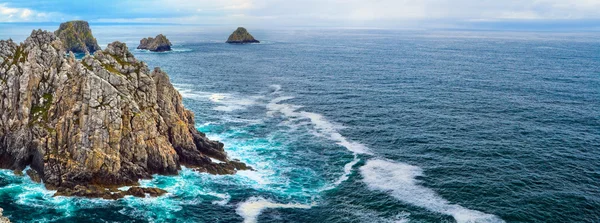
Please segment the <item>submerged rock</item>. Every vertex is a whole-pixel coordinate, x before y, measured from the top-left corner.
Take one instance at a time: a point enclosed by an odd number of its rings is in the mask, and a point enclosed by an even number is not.
[[[171,51],[171,47],[172,45],[170,41],[164,35],[160,34],[154,38],[150,37],[140,40],[140,45],[136,48],[139,49],[144,49],[149,50],[154,52],[158,52]]]
[[[68,52],[70,51],[76,53],[88,53],[93,54],[96,50],[101,50],[96,40],[93,36],[90,28],[88,22],[84,21],[70,21],[61,24],[58,30],[54,32],[57,37],[61,40],[63,44],[64,50]]]
[[[3,216],[3,210],[4,209],[0,208],[0,223],[10,223],[10,220],[8,218],[4,217]]]
[[[234,43],[238,44],[253,43],[260,43],[258,40],[254,39],[254,38],[246,29],[242,27],[238,27],[229,37],[226,43]]]
[[[36,171],[46,187],[68,189],[75,192],[58,194],[91,197],[112,197],[103,192],[85,193],[78,186],[105,188],[137,184],[138,180],[151,178],[153,174],[176,174],[182,165],[201,171],[218,174],[232,174],[238,170],[251,168],[239,162],[229,160],[222,143],[210,140],[195,128],[194,114],[183,107],[181,94],[171,85],[167,74],[158,68],[150,70],[145,63],[137,60],[129,51],[125,43],[113,42],[106,49],[84,57],[81,61],[77,61],[72,54],[66,57],[62,41],[50,32],[35,29],[25,43],[17,44],[10,40],[0,42],[0,168],[22,171],[27,166]],[[212,162],[211,158],[221,161],[217,164]]]

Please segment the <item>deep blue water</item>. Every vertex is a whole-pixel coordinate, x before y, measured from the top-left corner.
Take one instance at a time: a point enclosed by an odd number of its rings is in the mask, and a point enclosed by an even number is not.
[[[183,96],[185,105],[196,114],[197,127],[211,138],[224,142],[230,156],[252,165],[257,171],[245,171],[233,176],[214,176],[185,169],[177,176],[158,176],[140,183],[168,189],[169,196],[148,199],[128,198],[117,201],[56,197],[26,177],[16,177],[9,171],[0,171],[0,205],[13,222],[368,222],[598,222],[600,218],[600,50],[599,33],[487,32],[323,29],[249,30],[262,44],[230,45],[223,42],[235,27],[223,28],[141,26],[129,27],[101,26],[92,28],[101,46],[116,40],[126,42],[137,58],[166,71]],[[161,53],[134,50],[140,38],[165,33],[175,44],[173,52]],[[6,26],[0,33],[0,37],[23,41],[33,27]],[[53,30],[57,27],[40,27]]]

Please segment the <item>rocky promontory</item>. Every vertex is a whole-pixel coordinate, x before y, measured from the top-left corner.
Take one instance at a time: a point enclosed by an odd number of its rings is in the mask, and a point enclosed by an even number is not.
[[[137,49],[143,49],[155,52],[158,52],[171,51],[171,47],[172,45],[170,41],[163,34],[159,34],[154,38],[150,37],[141,39],[140,43]]]
[[[238,44],[255,43],[261,43],[253,37],[246,29],[242,27],[238,27],[229,37],[226,43]]]
[[[96,51],[101,50],[94,37],[87,21],[71,21],[60,24],[60,28],[53,33],[62,41],[64,49],[67,53],[70,51],[74,53],[88,53],[92,54]]]
[[[138,185],[137,180],[151,178],[153,174],[176,174],[182,165],[200,171],[216,174],[233,174],[238,170],[251,169],[243,163],[229,159],[222,143],[210,140],[195,128],[194,114],[183,107],[181,94],[171,85],[167,74],[159,68],[149,69],[145,63],[137,60],[122,42],[112,42],[104,51],[96,51],[94,55],[87,55],[79,62],[72,53],[66,56],[64,44],[54,33],[35,29],[24,43],[18,44],[10,40],[0,42],[0,168],[22,171],[29,165],[34,172],[27,171],[27,175],[39,177],[46,187],[58,190],[57,195],[95,197],[118,198],[122,195],[163,194],[151,188],[136,188],[126,193],[110,191],[117,187]],[[221,161],[216,164],[212,159]]]

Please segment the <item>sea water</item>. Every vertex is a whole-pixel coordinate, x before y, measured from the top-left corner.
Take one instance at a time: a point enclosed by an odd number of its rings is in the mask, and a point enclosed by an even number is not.
[[[600,33],[581,33],[450,31],[420,31],[365,29],[248,29],[262,43],[246,45],[231,45],[223,43],[232,29],[209,27],[175,26],[96,26],[92,25],[93,32],[102,47],[115,40],[125,42],[136,57],[152,67],[159,66],[168,73],[173,84],[183,96],[185,106],[195,113],[197,128],[210,138],[223,142],[230,157],[248,163],[256,171],[241,171],[234,175],[216,176],[183,168],[177,176],[160,176],[140,181],[141,186],[160,187],[170,192],[165,196],[145,199],[130,197],[115,201],[52,196],[54,192],[8,170],[0,170],[0,206],[13,222],[399,222],[594,222],[600,220]],[[174,44],[172,52],[156,53],[136,49],[139,39],[164,33]],[[23,41],[33,28],[55,30],[54,26],[43,27],[4,25],[0,37]]]

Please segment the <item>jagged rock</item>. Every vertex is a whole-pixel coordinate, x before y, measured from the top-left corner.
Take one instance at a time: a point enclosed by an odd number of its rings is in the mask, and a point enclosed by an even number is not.
[[[64,45],[64,49],[68,52],[70,51],[76,53],[88,53],[93,54],[96,50],[101,50],[96,40],[93,36],[90,28],[88,22],[84,21],[70,21],[61,24],[58,30],[55,31],[55,35],[58,36]]]
[[[3,210],[4,209],[0,208],[0,223],[10,223],[10,220],[8,218],[4,217],[3,216]]]
[[[164,35],[160,34],[154,38],[150,37],[140,40],[140,45],[136,48],[139,49],[143,49],[152,51],[157,52],[171,51],[171,48],[172,44]]]
[[[226,43],[244,44],[247,43],[260,43],[258,40],[254,39],[254,38],[246,29],[242,27],[238,27],[229,37]]]
[[[99,188],[109,188],[117,186],[135,185],[139,179],[151,178],[153,174],[176,174],[182,165],[202,171],[221,174],[232,174],[238,170],[251,168],[228,159],[222,143],[210,140],[195,128],[193,113],[184,108],[181,96],[170,83],[168,75],[159,69],[149,70],[146,64],[137,60],[123,42],[110,43],[106,49],[84,57],[80,62],[71,54],[66,56],[62,43],[53,33],[35,29],[24,43],[18,45],[11,40],[0,42],[0,168],[22,170],[28,165],[37,172],[47,188],[63,188],[59,194],[113,199],[115,195],[94,189],[91,193],[74,188],[79,185],[92,185]],[[211,162],[211,158],[221,160],[219,164]],[[67,189],[76,192],[66,193]]]
[[[72,196],[90,198],[100,198],[112,200],[116,200],[124,197],[129,195],[143,198],[147,195],[151,197],[156,197],[161,196],[167,193],[168,191],[157,188],[152,188],[132,187],[125,191],[121,191],[114,188],[109,188],[93,185],[84,186],[80,185],[70,188],[60,187],[54,195],[55,196]]]

